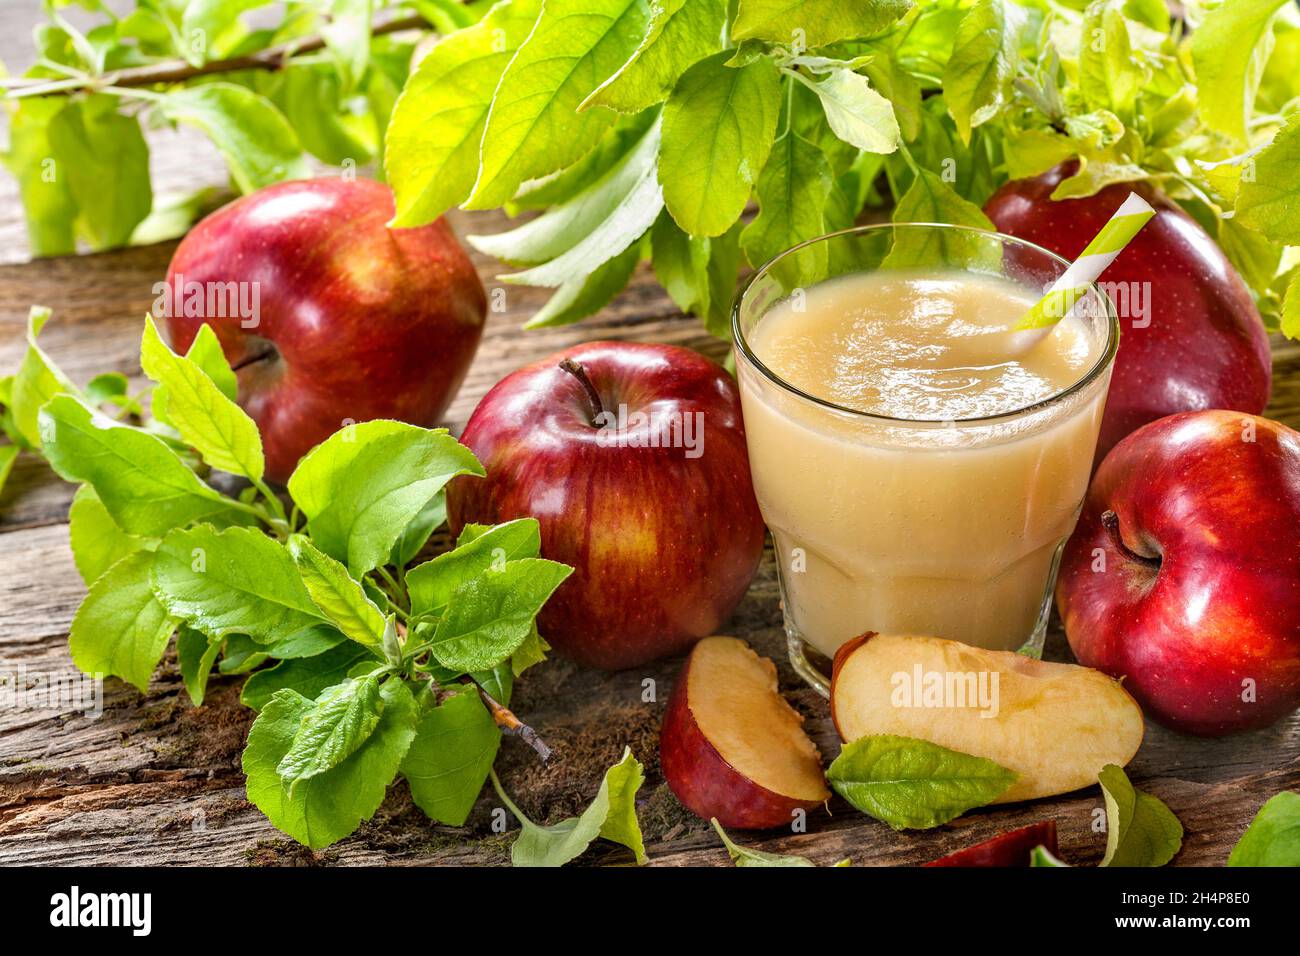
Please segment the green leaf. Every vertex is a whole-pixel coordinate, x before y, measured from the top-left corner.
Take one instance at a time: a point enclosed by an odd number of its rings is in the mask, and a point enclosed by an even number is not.
[[[502,73],[533,27],[541,10],[541,0],[506,0],[495,5],[479,24],[444,37],[420,62],[399,97],[388,126],[385,170],[394,190],[397,212],[392,225],[403,227],[428,223],[468,197],[478,175],[479,149],[490,106]]]
[[[660,216],[652,230],[651,241],[656,278],[683,312],[695,314],[703,319],[710,334],[725,338],[730,337],[730,305],[740,262],[739,236],[744,226],[739,221],[724,235],[710,238],[689,236],[679,228],[671,216],[666,214]]]
[[[582,102],[580,109],[600,106],[631,115],[666,100],[680,76],[690,65],[720,50],[727,7],[725,0],[662,0],[652,5],[650,25],[633,56]]]
[[[163,95],[159,102],[160,111],[169,120],[198,128],[212,140],[226,162],[235,185],[243,194],[286,179],[308,178],[310,171],[296,134],[285,118],[269,100],[247,88],[224,82],[215,82],[199,86],[175,88]]]
[[[1280,332],[1292,340],[1300,339],[1300,272],[1296,272],[1287,283],[1282,308],[1280,322]]]
[[[242,13],[267,5],[270,0],[187,0],[187,2],[173,5],[183,11],[180,23],[182,38],[182,52],[196,67],[205,61],[203,53],[212,51],[215,42],[234,29],[238,29],[238,19]],[[201,49],[196,51],[188,41],[197,35],[207,40]],[[168,16],[171,12],[164,3],[163,9]]]
[[[713,818],[711,823],[727,849],[733,863],[736,867],[813,867],[817,866],[810,860],[802,856],[776,854],[747,848],[734,843],[725,832],[717,819]]]
[[[202,705],[206,692],[206,687],[213,666],[224,645],[224,639],[210,639],[202,633],[182,625],[177,634],[177,655],[183,682],[193,705],[197,707]]]
[[[845,68],[834,68],[815,79],[809,79],[798,73],[791,74],[816,93],[821,103],[827,122],[838,138],[858,148],[869,152],[887,154],[897,149],[901,134],[892,103],[871,87],[868,77]]]
[[[327,554],[346,563],[351,574],[357,578],[387,561],[399,537],[439,490],[454,476],[462,474],[484,475],[484,471],[471,452],[443,430],[428,430],[398,422],[381,420],[345,426],[303,458],[288,483],[290,493],[308,520],[313,543]]]
[[[144,372],[166,390],[166,419],[179,431],[182,438],[194,447],[211,467],[243,476],[255,482],[261,481],[264,473],[264,458],[261,439],[256,424],[198,365],[174,353],[161,339],[151,317],[146,318],[141,350],[141,364]]]
[[[5,164],[17,180],[26,217],[28,238],[33,256],[69,255],[76,252],[75,222],[78,210],[65,173],[61,168],[49,138],[49,124],[67,103],[62,97],[21,99],[9,115],[9,150],[2,155]]]
[[[1128,26],[1121,3],[1105,0],[1089,7],[1083,23],[1078,67],[1079,73],[1079,88],[1087,105],[1093,109],[1108,110],[1125,119],[1131,119],[1136,99],[1148,77],[1136,57],[1130,43]]]
[[[415,738],[401,766],[401,772],[409,784],[413,801],[431,820],[451,826],[460,826],[464,824],[485,783],[499,748],[501,733],[476,692],[471,689],[464,689],[446,698],[420,718]]]
[[[866,736],[847,745],[828,770],[827,778],[833,789],[859,810],[897,829],[928,829],[950,821],[970,809],[991,803],[1011,786],[1017,774],[992,761],[956,751],[922,740],[891,735]]]
[[[314,700],[325,689],[341,682],[358,663],[375,660],[369,653],[354,643],[345,640],[334,647],[314,656],[283,660],[274,666],[254,673],[247,679],[241,692],[241,703],[256,710],[262,710],[277,691],[287,688]]]
[[[987,238],[960,231],[938,230],[904,230],[898,234],[884,264],[887,268],[932,267],[941,263],[957,267],[963,264],[974,264],[998,253],[998,247]],[[938,175],[926,169],[918,169],[912,183],[894,209],[894,222],[949,223],[992,230],[992,224],[979,207],[964,199]]]
[[[57,473],[67,481],[90,482],[118,526],[128,533],[146,537],[160,537],[172,529],[224,513],[234,504],[201,481],[162,440],[143,431],[122,424],[90,408],[76,398],[58,394],[40,412],[40,428],[44,443],[44,454]]]
[[[339,765],[363,745],[378,724],[380,717],[380,686],[378,677],[372,674],[355,679],[350,679],[323,691],[302,719],[289,748],[277,765],[277,771],[292,795],[301,782],[326,772]]]
[[[441,491],[433,497],[407,526],[402,535],[394,546],[389,563],[396,567],[405,567],[417,556],[427,543],[434,531],[445,523],[447,516],[445,493]]]
[[[899,20],[913,5],[911,0],[855,0],[849,3],[842,0],[740,0],[738,12],[732,31],[735,40],[756,39],[787,46],[796,45],[803,49],[816,48],[841,41],[874,35]]]
[[[1062,181],[1053,191],[1050,198],[1056,200],[1091,196],[1107,186],[1117,183],[1128,183],[1148,179],[1147,169],[1133,163],[1106,159],[1089,159],[1086,154],[1080,156],[1080,168],[1076,174]]]
[[[1013,179],[1031,178],[1074,156],[1077,148],[1070,139],[1052,131],[1030,129],[1013,133],[1008,130],[1003,139],[1003,150],[1008,176]]]
[[[510,657],[529,637],[535,617],[547,600],[572,571],[569,566],[538,558],[506,561],[502,570],[489,570],[461,584],[453,593],[448,611],[438,624],[430,645],[431,654],[444,666],[465,671],[485,670]]]
[[[365,646],[378,648],[385,628],[385,620],[381,611],[365,593],[360,583],[351,577],[344,566],[319,550],[304,535],[292,535],[287,545],[301,574],[303,582],[314,603],[327,618],[349,638]]]
[[[351,93],[360,82],[368,67],[371,39],[372,0],[331,0],[329,7],[329,20],[321,27],[320,34],[334,60],[342,82],[342,88],[345,93]]]
[[[645,32],[650,8],[643,0],[547,0],[534,29],[508,65],[495,92],[483,134],[479,173],[467,206],[471,208],[491,208],[507,202],[523,182],[554,172],[580,159],[614,122],[614,113],[602,110],[577,111],[584,99],[632,55]]]
[[[774,65],[766,60],[736,68],[724,65],[729,55],[725,50],[694,65],[682,76],[664,108],[662,140],[658,170],[666,204],[674,220],[685,232],[697,236],[716,236],[726,232],[739,217],[771,149],[780,107],[780,80]]]
[[[1163,802],[1154,797],[1134,789],[1121,768],[1112,764],[1103,768],[1099,775],[1107,812],[1107,848],[1100,866],[1119,867],[1158,867],[1168,863],[1182,846],[1183,829],[1179,821]]]
[[[253,649],[278,659],[302,658],[316,656],[348,640],[334,624],[318,621],[302,629],[264,644],[249,641]],[[232,640],[249,640],[243,635],[236,635]]]
[[[388,679],[381,687],[382,713],[379,721],[360,748],[333,769],[299,782],[290,795],[276,768],[290,749],[301,725],[314,708],[313,702],[292,690],[280,690],[270,699],[253,724],[243,756],[243,768],[247,778],[247,796],[279,830],[317,851],[351,834],[362,821],[371,817],[379,807],[414,737],[417,719],[415,702],[408,688],[398,679]]]
[[[118,676],[135,686],[143,693],[147,691],[150,678],[164,652],[177,622],[156,599],[150,584],[150,571],[155,557],[150,551],[139,551],[128,555],[115,564],[96,581],[73,618],[69,636],[69,649],[74,663],[85,673]]]
[[[592,271],[630,247],[651,227],[663,206],[663,194],[657,178],[656,161],[660,143],[660,128],[657,122],[648,129],[637,146],[599,180],[567,202],[511,231],[489,236],[468,236],[469,241],[479,250],[507,260],[542,263],[530,269],[500,277],[506,281],[532,285],[555,286],[584,280]]]
[[[964,15],[959,26],[951,55],[944,70],[943,81],[944,98],[964,143],[969,143],[972,129],[992,119],[1009,100],[1018,62],[1016,24],[1012,11],[1003,0],[981,0]]]
[[[529,635],[521,646],[510,657],[510,668],[513,676],[517,678],[530,668],[545,661],[547,652],[551,649],[549,644],[543,639],[534,623]]]
[[[291,555],[284,546],[256,529],[236,528],[219,531],[202,524],[189,530],[179,529],[168,534],[159,546],[153,568],[154,590],[163,606],[171,613],[211,638],[239,632],[262,644],[292,635],[319,622],[323,617],[308,592]]]
[[[221,394],[232,401],[237,399],[237,378],[224,355],[220,342],[209,324],[201,324],[195,337],[184,357],[196,366],[215,383]],[[154,418],[170,424],[167,412],[167,388],[160,386],[152,390],[151,408]]]
[[[89,587],[109,568],[127,555],[140,550],[154,550],[157,546],[157,540],[128,534],[116,524],[91,485],[87,484],[78,488],[71,505],[69,515],[69,541],[74,561],[83,580]]]
[[[1279,129],[1273,141],[1253,159],[1253,174],[1241,182],[1235,208],[1235,216],[1239,224],[1258,231],[1276,242],[1286,244],[1300,244],[1300,182],[1294,172],[1300,162],[1300,120],[1293,118],[1291,122]]]
[[[1061,867],[1069,867],[1069,865],[1060,860],[1045,847],[1040,845],[1036,847],[1031,851],[1030,858],[1030,868]]]
[[[406,579],[413,615],[436,613],[445,609],[460,586],[490,570],[503,571],[508,562],[525,558],[536,558],[540,551],[540,526],[535,518],[522,518],[491,527],[470,538],[463,531],[457,547],[410,570]]]
[[[107,372],[98,374],[88,382],[84,391],[87,403],[93,406],[97,406],[109,403],[122,408],[130,407],[133,411],[140,412],[138,404],[132,405],[128,400],[129,380],[120,372]]]
[[[635,811],[635,796],[644,780],[643,767],[627,748],[619,763],[608,769],[593,803],[578,817],[570,818],[552,826],[540,826],[528,820],[498,788],[498,792],[521,824],[521,833],[511,847],[512,865],[524,867],[559,867],[581,855],[598,836],[626,846],[634,852],[638,865],[646,862],[643,842]]]
[[[20,450],[16,445],[4,445],[0,447],[0,492],[2,492],[9,476],[12,470],[13,465],[17,458]]]
[[[1277,12],[1286,4],[1286,0],[1231,0],[1209,10],[1192,36],[1191,49],[1198,87],[1198,111],[1205,124],[1244,144],[1247,139],[1246,121],[1252,113],[1260,79],[1273,47],[1272,24]]]
[[[619,294],[626,286],[642,256],[642,243],[634,243],[627,248],[599,266],[587,276],[566,281],[556,290],[542,307],[524,325],[525,329],[560,326],[573,323],[597,312]]]
[[[67,393],[76,394],[77,389],[37,344],[37,338],[51,316],[50,309],[33,305],[29,311],[26,336],[27,347],[18,371],[12,380],[10,402],[14,426],[29,445],[39,448],[41,444],[39,421],[39,411],[53,396]]]
[[[827,231],[824,210],[834,183],[830,167],[822,151],[790,129],[777,139],[757,184],[759,214],[740,232],[740,244],[750,264],[757,267],[798,243],[822,235]],[[827,259],[826,246],[818,244],[795,255],[803,275],[824,279]]]
[[[152,203],[152,190],[149,175],[149,152],[137,118],[119,113],[117,97],[96,93],[83,100],[72,100],[49,122],[48,136],[78,207],[78,219],[94,249],[105,249],[127,245],[136,226],[149,214]]]
[[[1280,793],[1269,799],[1257,813],[1246,831],[1231,852],[1227,865],[1233,867],[1257,866],[1274,867],[1300,867],[1300,794],[1288,791]]]

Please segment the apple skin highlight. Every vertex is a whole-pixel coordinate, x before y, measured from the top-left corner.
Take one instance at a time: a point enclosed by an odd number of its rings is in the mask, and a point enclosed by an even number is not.
[[[1056,597],[1072,651],[1081,663],[1122,679],[1150,717],[1176,730],[1207,736],[1268,726],[1300,706],[1300,433],[1269,420],[1226,410],[1172,415],[1138,430],[1115,447],[1096,473],[1077,527],[1064,552]]]
[[[487,300],[476,271],[445,219],[415,229],[388,229],[394,209],[390,188],[372,180],[324,178],[276,184],[226,205],[199,223],[178,246],[168,270],[172,314],[156,317],[175,351],[187,351],[202,324],[211,325],[238,377],[238,400],[259,427],[265,447],[268,478],[283,484],[303,455],[348,422],[391,418],[424,427],[436,425],[461,384],[482,336]],[[246,293],[256,288],[257,315],[221,314],[194,314],[184,307],[188,289],[211,289],[237,282]]]

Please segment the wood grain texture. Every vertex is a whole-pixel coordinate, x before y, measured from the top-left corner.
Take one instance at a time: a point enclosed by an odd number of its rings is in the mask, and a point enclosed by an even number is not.
[[[205,705],[191,708],[170,654],[144,695],[115,679],[103,684],[101,697],[47,706],[50,685],[80,686],[66,648],[67,629],[84,591],[66,547],[66,515],[72,492],[37,459],[23,456],[0,501],[0,864],[507,864],[509,838],[491,830],[495,796],[484,794],[465,828],[434,826],[413,806],[402,784],[395,787],[374,820],[337,846],[315,855],[282,836],[245,800],[239,758],[252,714],[238,703],[239,678],[214,676]],[[518,740],[507,739],[498,765],[506,785],[533,819],[553,821],[579,811],[595,792],[600,774],[629,744],[648,769],[639,808],[653,864],[725,866],[728,859],[712,832],[678,805],[658,776],[658,722],[681,660],[674,659],[616,674],[595,673],[555,659],[523,680],[513,705],[556,750],[545,769]],[[137,377],[140,324],[174,247],[170,244],[113,253],[26,263],[25,234],[12,180],[0,175],[0,370],[14,367],[22,354],[24,317],[33,302],[55,309],[42,344],[76,381],[111,368]],[[1152,726],[1129,772],[1135,784],[1167,802],[1187,827],[1178,865],[1221,864],[1259,805],[1279,790],[1300,787],[1300,715],[1272,728],[1223,740],[1197,740]],[[976,812],[935,831],[901,835],[836,801],[810,817],[808,834],[733,835],[763,850],[803,854],[824,865],[848,857],[860,865],[916,864],[1037,819],[1057,819],[1063,858],[1078,865],[1099,861],[1106,840],[1096,827],[1102,799],[1096,788],[1064,797]],[[545,291],[505,287],[505,310],[491,315],[480,351],[447,419],[457,432],[487,388],[518,365],[579,342],[607,338],[676,343],[722,358],[727,348],[677,312],[643,264],[628,289],[610,306],[580,326],[520,333],[520,325],[545,300]],[[782,684],[828,760],[839,748],[822,700],[800,682],[785,663],[774,565],[769,551],[729,630],[779,662]],[[154,179],[165,189],[220,184],[222,164],[200,136],[153,138]],[[1277,344],[1271,416],[1300,427],[1300,345]],[[38,0],[17,0],[0,11],[0,58],[20,67]],[[452,217],[460,233],[497,230],[505,222],[498,214]],[[631,856],[621,849],[599,844],[579,862],[626,866]],[[1049,657],[1069,655],[1058,629],[1049,637]],[[495,264],[475,257],[484,282],[495,289]]]

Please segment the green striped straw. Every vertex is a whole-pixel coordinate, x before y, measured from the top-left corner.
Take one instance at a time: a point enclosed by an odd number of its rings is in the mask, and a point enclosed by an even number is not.
[[[1054,283],[1048,291],[1020,320],[1013,328],[1018,331],[1049,328],[1055,325],[1068,314],[1077,302],[1156,212],[1136,191],[1131,193],[1080,255]]]

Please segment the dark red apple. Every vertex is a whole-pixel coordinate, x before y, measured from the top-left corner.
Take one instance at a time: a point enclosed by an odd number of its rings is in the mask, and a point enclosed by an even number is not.
[[[434,425],[458,390],[481,337],[487,303],[482,284],[447,222],[440,219],[425,227],[398,230],[385,227],[395,208],[390,188],[374,181],[324,178],[275,184],[231,203],[201,221],[180,244],[168,269],[167,288],[155,308],[167,314],[156,317],[177,351],[187,350],[202,324],[211,324],[238,376],[239,402],[257,423],[265,446],[268,477],[285,482],[302,455],[348,422],[389,417],[422,426]]]
[[[543,556],[574,566],[574,572],[543,609],[538,625],[556,650],[583,664],[614,670],[678,652],[717,630],[739,603],[758,565],[766,532],[753,494],[738,393],[734,380],[715,363],[688,349],[675,346],[598,341],[572,348],[517,370],[497,384],[477,406],[461,438],[485,466],[487,477],[452,481],[447,496],[449,523],[454,534],[467,522],[496,523],[530,515],[540,521]]]
[[[1261,413],[1268,401],[1271,384],[1271,359],[1266,333],[1247,286],[1211,237],[1172,201],[1145,182],[1110,185],[1090,197],[1055,201],[1049,195],[1077,166],[1072,160],[1032,179],[1008,182],[983,207],[998,230],[1037,243],[1072,261],[1133,190],[1143,196],[1158,211],[1102,275],[1101,283],[1118,283],[1123,290],[1113,297],[1120,307],[1122,332],[1095,459],[1099,463],[1116,442],[1141,425],[1172,413],[1215,408]],[[1138,302],[1148,303],[1147,316],[1136,315]]]
[[[1215,410],[1169,416],[1139,429],[1117,445],[1097,470],[1075,532],[1064,552],[1056,596],[1071,648],[1080,662],[1120,678],[1152,718],[1181,731],[1210,735],[1266,726],[1300,706],[1300,433],[1276,422],[1238,412]]]
[[[660,734],[660,765],[666,781],[680,802],[703,819],[716,818],[724,828],[765,829],[791,825],[798,810],[809,811],[829,799],[820,754],[802,728],[803,719],[779,694],[776,667],[737,638],[716,636],[698,642],[683,667],[666,710]]]
[[[988,840],[955,852],[925,864],[924,867],[1027,867],[1031,865],[1031,854],[1036,847],[1043,846],[1055,857],[1058,853],[1057,830],[1055,820],[1047,820],[1000,834]]]

